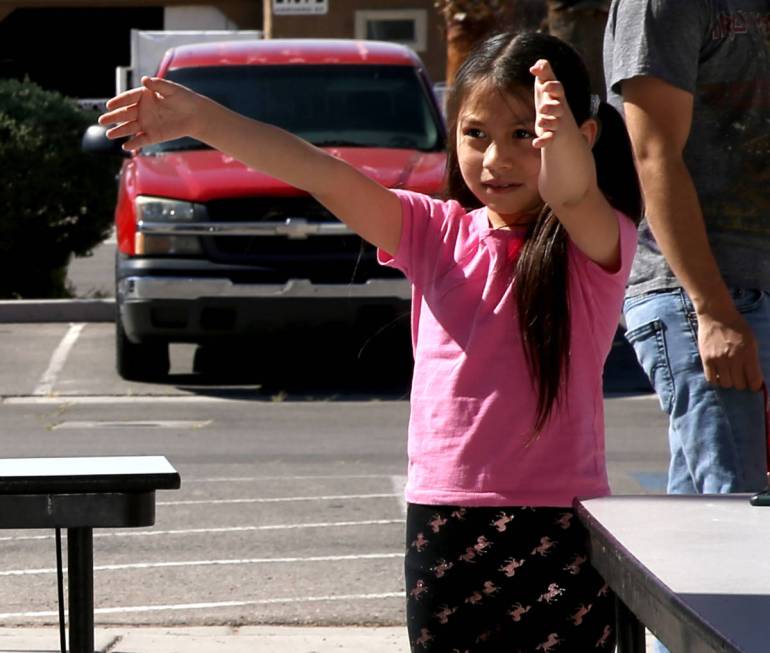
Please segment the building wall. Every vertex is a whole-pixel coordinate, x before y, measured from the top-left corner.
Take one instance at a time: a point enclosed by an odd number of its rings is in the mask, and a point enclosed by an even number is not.
[[[355,11],[366,10],[422,10],[426,12],[426,49],[417,53],[423,61],[430,76],[434,82],[441,82],[445,79],[446,56],[446,43],[443,27],[443,20],[434,6],[434,0],[328,0],[328,13],[324,15],[274,15],[272,11],[273,0],[264,0],[264,27],[266,38],[293,38],[297,37],[320,38],[355,38]]]
[[[0,0],[0,78],[28,78],[46,88],[79,98],[108,98],[116,92],[116,70],[127,68],[131,64],[130,29],[151,30],[219,30],[228,29],[261,30],[263,0]]]
[[[417,51],[434,83],[445,79],[446,45],[442,19],[433,5],[434,0],[327,0],[329,10],[326,15],[290,16],[272,14],[273,0],[0,0],[0,77],[29,77],[47,88],[80,98],[107,97],[115,91],[115,69],[130,64],[130,29],[225,29],[262,30],[267,38],[355,38],[356,11],[422,10],[425,17],[425,47]]]

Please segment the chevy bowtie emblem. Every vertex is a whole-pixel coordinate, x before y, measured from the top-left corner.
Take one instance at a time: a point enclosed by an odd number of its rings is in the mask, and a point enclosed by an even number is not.
[[[298,218],[290,217],[285,219],[285,222],[276,226],[276,233],[287,237],[291,239],[305,239],[310,235],[318,231],[317,225],[311,225],[305,218]]]

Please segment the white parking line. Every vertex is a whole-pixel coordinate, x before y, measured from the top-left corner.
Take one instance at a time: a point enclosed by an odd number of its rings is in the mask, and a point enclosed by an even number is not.
[[[2,404],[13,405],[94,405],[153,404],[222,403],[233,401],[229,398],[183,395],[107,395],[74,395],[40,396],[7,396],[2,399]],[[265,402],[264,405],[272,405],[272,402]]]
[[[155,394],[139,395],[83,395],[71,394],[52,397],[36,396],[5,396],[1,402],[10,405],[66,404],[85,405],[118,404],[138,404],[148,403],[153,404],[202,403],[232,403],[238,400],[228,397],[223,397],[200,395],[159,395]],[[266,397],[259,405],[263,407],[269,406],[279,409],[299,403],[308,403],[303,400],[293,401],[289,399],[285,401],[272,401]],[[348,408],[357,406],[369,408],[368,402],[344,401],[333,401],[328,404],[336,406],[343,404]],[[402,399],[380,399],[379,402],[408,403]]]
[[[53,353],[48,366],[39,381],[32,394],[41,397],[47,397],[52,392],[58,376],[62,369],[71,350],[83,329],[87,325],[84,323],[72,323],[66,333]]]
[[[403,558],[403,553],[392,552],[352,555],[269,558],[256,558],[234,559],[182,561],[149,562],[94,566],[94,571],[116,571],[137,569],[141,570],[149,569],[209,566],[222,566],[268,564],[330,562]],[[56,573],[56,568],[38,568],[0,571],[0,577],[42,575]],[[67,570],[65,566],[64,570],[65,574]]]
[[[52,430],[73,429],[81,430],[88,429],[114,429],[137,428],[167,428],[181,430],[197,430],[205,428],[212,424],[214,420],[207,420],[97,420],[65,421],[57,423],[51,427]]]
[[[290,497],[260,498],[230,499],[187,500],[156,502],[157,506],[203,505],[210,505],[256,503],[270,503],[291,502],[314,501],[341,500],[353,499],[357,500],[398,497],[399,493],[377,493],[375,494],[310,496]]]
[[[380,519],[375,520],[286,524],[255,526],[223,527],[219,528],[203,528],[168,530],[140,530],[105,532],[98,531],[93,533],[93,538],[145,537],[158,536],[169,536],[199,534],[214,534],[268,531],[293,530],[311,528],[329,528],[356,527],[378,525],[405,524],[405,519]],[[55,535],[0,536],[0,542],[10,542],[48,540],[54,539]]]
[[[404,592],[389,592],[385,593],[317,596],[305,597],[292,597],[255,600],[212,602],[180,604],[134,606],[99,608],[94,609],[94,614],[113,614],[147,612],[191,610],[283,604],[340,601],[375,600],[393,598],[404,599]],[[0,613],[0,619],[43,617],[58,617],[58,611],[37,611],[35,612],[16,612]]]
[[[385,479],[402,478],[387,474],[358,474],[356,475],[283,475],[248,477],[229,477],[185,478],[185,484],[196,483],[231,483],[253,482],[283,480],[291,481],[304,480],[337,480],[360,479]]]

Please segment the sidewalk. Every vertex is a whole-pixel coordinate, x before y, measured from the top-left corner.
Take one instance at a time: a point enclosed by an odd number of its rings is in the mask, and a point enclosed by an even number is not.
[[[335,653],[409,653],[405,627],[292,627],[270,626],[221,627],[149,627],[128,626],[124,627],[95,628],[95,653]],[[60,650],[58,629],[51,627],[32,628],[0,628],[0,653],[55,653]],[[646,653],[653,653],[652,640],[648,632]]]
[[[95,648],[97,653],[218,653],[329,653],[409,653],[405,627],[379,627],[375,628],[353,627],[293,627],[249,626],[237,628],[227,627],[170,627],[166,628],[128,626],[124,627],[95,628]],[[37,627],[33,628],[0,628],[0,653],[54,653],[59,650],[59,633],[56,627]]]

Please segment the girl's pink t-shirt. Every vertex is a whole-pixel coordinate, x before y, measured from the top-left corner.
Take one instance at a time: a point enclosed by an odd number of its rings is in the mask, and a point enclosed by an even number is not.
[[[485,208],[467,212],[456,202],[436,200],[418,193],[396,191],[402,203],[403,226],[399,250],[395,256],[379,251],[380,263],[401,269],[412,283],[412,334],[415,363],[411,394],[406,499],[411,503],[474,506],[569,506],[574,499],[609,495],[605,458],[602,372],[619,320],[625,286],[636,245],[636,230],[631,220],[619,213],[621,264],[617,272],[608,272],[593,262],[570,242],[568,273],[572,342],[565,400],[558,404],[540,435],[533,439],[536,399],[521,340],[512,283],[513,261],[522,242],[521,232],[491,229]]]

